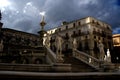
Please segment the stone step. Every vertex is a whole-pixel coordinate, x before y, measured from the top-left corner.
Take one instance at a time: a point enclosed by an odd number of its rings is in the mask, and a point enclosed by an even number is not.
[[[72,57],[66,57],[65,55],[64,59],[64,63],[72,64],[71,65],[72,67],[72,71],[75,72],[92,72],[97,71],[95,69],[83,62],[71,56]]]

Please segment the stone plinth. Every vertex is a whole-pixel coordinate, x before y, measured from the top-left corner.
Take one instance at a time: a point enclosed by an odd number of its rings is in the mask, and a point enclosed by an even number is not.
[[[115,64],[110,63],[106,63],[101,65],[103,69],[104,72],[111,72],[115,71]]]

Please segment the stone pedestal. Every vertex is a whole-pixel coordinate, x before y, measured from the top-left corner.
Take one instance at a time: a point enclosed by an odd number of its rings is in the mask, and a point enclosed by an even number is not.
[[[102,67],[104,72],[111,72],[115,71],[115,64],[109,63],[105,63],[100,66]]]
[[[56,56],[57,60],[56,62],[59,63],[63,63],[64,61],[63,57],[65,56],[61,54],[62,55],[58,55]]]
[[[38,32],[39,34],[40,39],[40,43],[39,46],[43,46],[43,40],[44,34],[47,32],[43,30],[42,30]]]

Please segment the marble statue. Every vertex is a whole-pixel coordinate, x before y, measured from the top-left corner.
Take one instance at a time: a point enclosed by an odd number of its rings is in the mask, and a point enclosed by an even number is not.
[[[73,49],[77,49],[77,42],[75,38],[73,40]]]
[[[62,42],[63,42],[62,38],[58,35],[57,37],[56,35],[55,43],[57,51],[58,52],[60,52],[61,54],[62,48]]]
[[[48,47],[50,47],[50,36],[48,34],[45,41],[45,45]]]
[[[62,55],[62,45],[63,41],[61,36],[59,34],[57,35],[56,36],[55,42],[56,50],[57,55],[56,53],[57,59],[57,60],[62,61],[63,60]]]
[[[105,56],[104,47],[104,46],[100,40],[98,45],[100,56],[100,60],[102,60],[103,61]]]
[[[107,62],[111,62],[111,57],[109,49],[107,49],[106,61]]]

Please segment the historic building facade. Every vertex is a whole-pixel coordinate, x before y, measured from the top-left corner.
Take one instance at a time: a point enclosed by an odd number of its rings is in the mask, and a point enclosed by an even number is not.
[[[113,34],[113,46],[115,47],[119,46],[117,47],[120,47],[120,34]]]
[[[40,53],[44,52],[42,50],[43,50],[41,46],[41,50],[38,49],[40,48],[39,44],[40,46],[39,42],[40,43],[39,39],[39,35],[37,35],[29,33],[24,32],[11,29],[5,28],[1,28],[1,43],[0,56],[2,60],[2,62],[11,62],[9,63],[16,61],[18,61],[14,63],[34,63],[38,62],[35,60],[39,60],[40,62],[41,56],[43,57],[46,55],[42,54],[43,55],[39,54]]]
[[[120,34],[113,34],[113,40],[114,52],[114,56],[116,57],[112,58],[116,61],[114,62],[118,62],[119,64],[120,60]]]
[[[2,28],[3,24],[3,23],[0,22],[0,62],[5,63],[26,63],[24,64],[28,63],[26,64],[41,63],[46,63],[44,49],[40,44],[40,36],[38,35],[25,32],[12,29],[6,28]]]
[[[47,31],[51,36],[51,40],[50,41],[51,45],[50,46],[53,51],[55,51],[55,39],[57,35],[56,34],[62,35],[60,36],[63,38],[62,49],[64,53],[65,51],[65,54],[69,54],[67,53],[72,50],[73,45],[72,44],[75,39],[76,41],[76,48],[81,51],[85,52],[90,55],[95,56],[93,57],[99,58],[100,54],[99,49],[99,43],[101,43],[105,46],[103,46],[105,54],[108,48],[111,52],[113,48],[112,39],[112,30],[110,25],[102,21],[96,19],[92,17],[85,17],[87,18],[83,18],[79,20],[77,20],[70,22],[63,22],[62,25],[56,28],[51,29]]]
[[[2,28],[3,24],[3,23],[0,22],[0,70],[4,70],[11,71],[13,70],[18,71],[41,71],[50,72],[50,71],[54,72],[58,71],[59,72],[83,72],[88,71],[86,72],[95,71],[112,71],[117,67],[113,64],[111,64],[111,61],[110,52],[106,50],[108,50],[112,51],[113,50],[112,41],[112,30],[109,24],[107,24],[92,17],[88,17],[77,20],[70,22],[63,22],[62,25],[56,28],[46,31],[44,29],[45,24],[46,26],[46,22],[44,20],[44,15],[40,23],[41,29],[38,33],[40,34],[38,35],[15,30],[6,28]],[[106,57],[105,61],[103,59],[105,55],[107,56]],[[0,20],[1,18],[1,13],[0,15]],[[40,64],[41,65],[36,65],[36,64]],[[108,55],[105,53],[110,54]],[[28,64],[30,65],[25,65]]]

